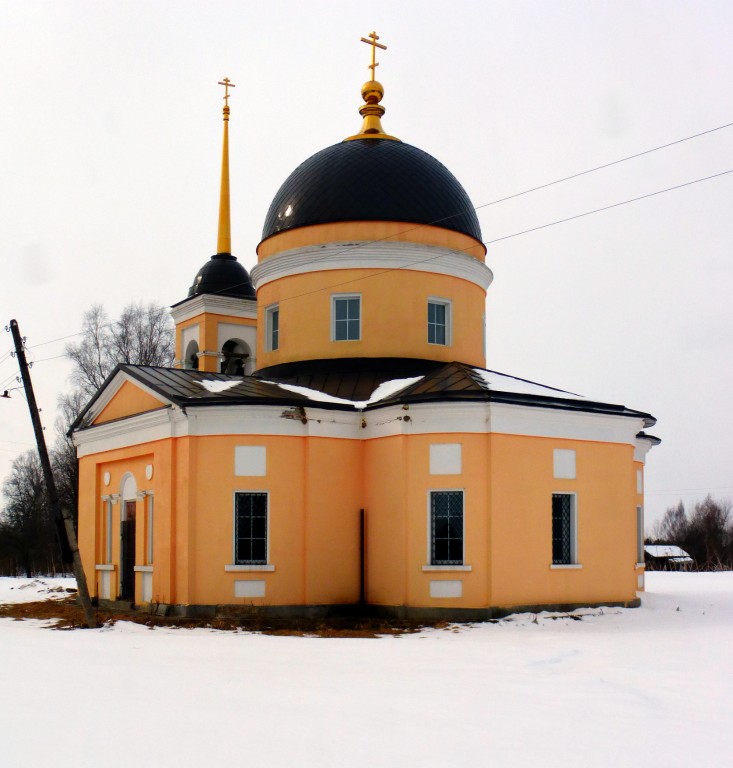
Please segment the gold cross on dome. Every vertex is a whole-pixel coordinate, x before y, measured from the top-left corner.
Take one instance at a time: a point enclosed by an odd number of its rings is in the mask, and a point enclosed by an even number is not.
[[[228,107],[229,89],[236,87],[226,76],[223,80],[218,82],[219,85],[223,85],[225,88],[225,96],[223,97],[225,101],[225,107]]]
[[[387,46],[377,42],[379,36],[373,31],[367,36],[369,38],[361,37],[360,40],[372,46],[372,60],[370,65],[368,65],[372,72],[372,80],[375,80],[375,69],[379,64],[376,60],[376,48],[379,48],[383,50],[387,50]]]

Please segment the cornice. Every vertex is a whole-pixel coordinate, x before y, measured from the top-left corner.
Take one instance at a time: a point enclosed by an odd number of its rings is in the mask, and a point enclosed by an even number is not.
[[[380,241],[376,242],[338,242],[298,248],[268,257],[252,268],[251,277],[253,284],[257,290],[269,282],[296,274],[339,269],[375,269],[384,270],[397,269],[436,273],[460,278],[473,283],[486,290],[493,280],[493,273],[485,264],[468,254],[446,248],[418,244]]]
[[[174,323],[178,324],[202,314],[216,314],[251,319],[257,319],[257,304],[256,300],[212,294],[200,294],[185,300],[171,307],[171,315]]]

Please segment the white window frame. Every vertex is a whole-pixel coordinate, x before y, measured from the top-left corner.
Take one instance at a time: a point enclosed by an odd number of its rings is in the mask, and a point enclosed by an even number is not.
[[[426,311],[426,335],[427,343],[433,346],[447,347],[452,346],[452,301],[444,298],[429,296],[427,300]],[[439,305],[445,307],[445,343],[433,342],[429,341],[429,331],[430,327],[429,318],[429,304]]]
[[[363,310],[362,295],[359,293],[340,293],[331,295],[331,341],[346,342],[362,340],[362,328]],[[349,299],[358,299],[359,305],[359,330],[357,339],[336,339],[336,303],[340,300],[347,300]]]
[[[578,569],[583,567],[578,561],[578,505],[576,493],[563,490],[552,491],[551,501],[555,495],[571,497],[570,525],[570,563],[554,563],[552,556],[552,504],[550,511],[550,547],[551,551],[550,564],[550,569]]]
[[[471,570],[471,566],[466,566],[465,561],[466,537],[466,492],[465,488],[433,488],[428,490],[427,495],[427,565],[423,567],[423,570]],[[433,532],[432,509],[432,493],[461,493],[462,497],[462,541],[461,562],[448,564],[433,564]]]
[[[226,571],[269,570],[274,570],[270,563],[270,492],[266,490],[248,488],[250,489],[238,489],[233,492],[232,501],[232,565],[224,567]],[[266,497],[266,561],[264,564],[256,563],[238,563],[236,558],[237,554],[237,494],[264,494]]]
[[[269,352],[277,351],[280,347],[279,339],[280,333],[279,304],[275,303],[265,308],[265,332],[266,330],[265,343],[266,351]],[[276,313],[278,320],[277,335],[277,344],[273,344],[273,318]]]

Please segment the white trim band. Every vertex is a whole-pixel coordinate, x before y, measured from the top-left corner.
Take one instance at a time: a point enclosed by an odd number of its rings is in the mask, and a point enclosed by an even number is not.
[[[345,269],[377,269],[381,270],[398,269],[436,273],[460,278],[473,283],[486,290],[493,280],[493,273],[484,263],[465,253],[441,247],[408,243],[379,241],[375,242],[341,242],[297,248],[266,258],[251,269],[251,278],[256,290],[269,282],[293,275],[314,272]]]

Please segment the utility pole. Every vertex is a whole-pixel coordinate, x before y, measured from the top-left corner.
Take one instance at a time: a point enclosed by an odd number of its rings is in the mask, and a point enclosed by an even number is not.
[[[55,484],[29,371],[24,348],[17,321],[12,318],[10,325],[21,375],[22,382],[24,386],[49,500],[63,551],[70,551],[73,570],[77,584],[79,600],[83,609],[86,623],[89,628],[97,628],[97,623],[91,601],[78,547],[77,537],[70,511],[66,508],[62,509]]]

